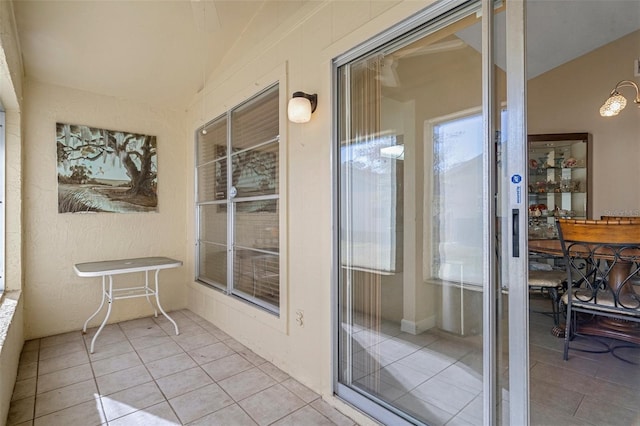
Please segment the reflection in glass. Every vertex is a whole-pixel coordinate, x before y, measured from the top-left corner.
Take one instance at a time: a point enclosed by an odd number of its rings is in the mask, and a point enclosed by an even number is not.
[[[235,203],[236,213],[235,224],[235,246],[246,248],[254,248],[274,252],[279,251],[279,217],[278,200],[261,200],[257,201],[239,202]]]
[[[481,424],[483,420],[483,357],[482,312],[484,288],[483,235],[488,215],[483,210],[483,184],[490,175],[483,162],[482,63],[478,49],[480,38],[478,10],[470,6],[433,32],[426,29],[422,38],[413,36],[410,43],[384,48],[338,68],[340,197],[339,236],[339,383],[413,423],[440,424]],[[477,31],[464,31],[477,24]]]
[[[199,279],[221,288],[225,288],[227,281],[227,254],[226,245],[204,242],[199,243]]]
[[[226,208],[223,212],[220,208],[222,204],[211,204],[207,205],[203,205],[199,207],[199,235],[202,241],[221,244],[226,244],[227,238],[226,228],[227,220]]]
[[[276,253],[266,253],[259,251],[247,249],[236,249],[234,260],[234,293],[253,298],[260,302],[268,304],[277,309],[279,302],[280,291],[279,287],[280,283],[280,274],[279,255]]]
[[[227,164],[226,159],[222,159],[203,165],[198,168],[198,180],[197,184],[198,190],[198,202],[207,202],[217,200],[226,200],[227,196]]]
[[[232,154],[232,185],[237,189],[237,193],[236,197],[248,197],[264,195],[277,194],[279,183],[278,179],[279,175],[279,155],[278,157],[279,145],[278,140],[258,147]]]

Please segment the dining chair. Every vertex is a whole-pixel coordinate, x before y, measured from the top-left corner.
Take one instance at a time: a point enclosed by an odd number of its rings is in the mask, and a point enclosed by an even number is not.
[[[563,295],[562,300],[567,307],[567,311],[563,360],[567,360],[571,343],[576,336],[598,336],[616,339],[612,341],[597,339],[603,346],[603,350],[582,349],[575,346],[571,349],[592,352],[611,352],[613,356],[627,362],[635,363],[620,355],[619,350],[627,348],[640,348],[640,295],[635,292],[640,275],[640,222],[603,220],[589,220],[559,219],[557,223],[560,240],[566,264],[568,282],[576,283]]]
[[[547,294],[551,300],[552,312],[537,312],[544,314],[550,314],[554,321],[554,325],[559,325],[560,315],[560,296],[565,286],[567,275],[566,271],[554,270],[530,270],[528,274],[528,286],[530,291],[539,292],[543,294]]]

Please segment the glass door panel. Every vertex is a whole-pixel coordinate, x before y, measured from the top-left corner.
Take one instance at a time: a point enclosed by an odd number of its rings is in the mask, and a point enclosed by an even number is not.
[[[498,339],[506,325],[507,290],[500,287],[499,258],[502,254],[498,233],[508,217],[498,217],[496,175],[503,176],[497,159],[498,149],[504,142],[506,133],[494,130],[507,123],[499,104],[506,105],[506,72],[485,55],[490,49],[484,46],[481,3],[460,5],[424,24],[410,34],[372,48],[370,53],[337,65],[339,162],[339,281],[338,393],[381,420],[392,414],[411,423],[444,424],[449,422],[466,424],[499,423],[501,414],[508,415],[508,392],[501,390],[506,369],[506,342]],[[501,20],[504,35],[505,6],[496,10],[495,20]]]

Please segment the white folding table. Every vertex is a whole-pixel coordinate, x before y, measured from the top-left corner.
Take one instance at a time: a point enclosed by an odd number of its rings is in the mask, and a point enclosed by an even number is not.
[[[147,257],[141,258],[102,261],[74,264],[74,270],[79,277],[102,277],[102,300],[100,306],[85,322],[83,328],[83,333],[86,333],[87,325],[101,310],[106,300],[108,304],[107,314],[91,341],[90,353],[94,353],[94,344],[98,336],[106,324],[110,315],[113,300],[141,297],[145,297],[153,309],[156,318],[158,314],[149,296],[155,296],[157,307],[166,318],[174,325],[176,334],[179,334],[178,326],[174,320],[165,312],[160,303],[159,296],[158,276],[161,269],[177,268],[182,265],[182,261],[164,257]],[[145,286],[113,289],[113,275],[133,273],[136,272],[145,272]],[[155,271],[155,288],[149,287],[149,271]]]

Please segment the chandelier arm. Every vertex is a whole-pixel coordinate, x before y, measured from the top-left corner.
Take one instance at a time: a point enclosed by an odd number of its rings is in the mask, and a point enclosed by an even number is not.
[[[613,95],[618,93],[618,88],[623,87],[632,87],[634,88],[636,92],[636,96],[633,102],[637,104],[640,104],[640,90],[638,86],[635,82],[628,80],[623,80],[619,82],[618,82],[615,87],[610,96],[614,96]]]

